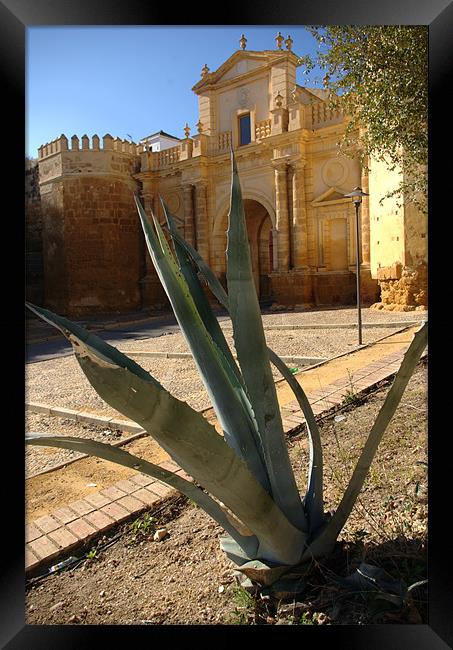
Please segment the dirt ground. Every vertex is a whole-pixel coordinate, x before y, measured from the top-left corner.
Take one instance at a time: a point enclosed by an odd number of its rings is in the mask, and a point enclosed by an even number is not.
[[[354,595],[339,585],[335,578],[351,575],[363,561],[385,569],[394,580],[401,580],[408,586],[426,579],[427,491],[427,363],[421,363],[415,372],[381,444],[361,495],[332,555],[326,562],[308,567],[304,592],[286,602],[240,587],[235,574],[235,567],[220,550],[218,538],[222,531],[205,513],[182,497],[176,497],[162,507],[115,529],[90,549],[78,552],[80,562],[62,572],[31,580],[27,586],[26,603],[26,622],[31,625],[82,624],[97,625],[138,624],[310,624],[427,623],[426,585],[415,586],[402,607],[365,595]],[[325,469],[325,510],[336,508],[362,446],[388,390],[386,386],[367,397],[364,403],[353,402],[339,414],[323,422],[321,430]],[[300,489],[305,490],[308,456],[305,432],[301,430],[289,441],[290,455]],[[153,541],[154,530],[164,527],[168,534],[160,541]]]
[[[116,464],[94,458],[84,458],[57,471],[40,474],[26,479],[26,520],[31,521],[73,501],[80,499],[134,474],[134,470],[122,467]],[[306,393],[318,390],[344,376],[349,372],[353,382],[354,371],[392,352],[393,345],[410,344],[416,327],[384,338],[380,341],[353,354],[340,357],[315,368],[308,368],[295,375]],[[170,458],[151,437],[147,436],[125,445],[123,449],[156,464]],[[294,396],[285,381],[278,381],[277,386],[278,398],[281,406],[293,400]],[[37,448],[29,447],[26,452],[52,455],[58,451],[51,448]],[[78,435],[76,422],[66,421],[65,435]],[[211,422],[216,425],[215,416],[212,410],[205,414]],[[49,420],[49,416],[42,416],[43,423]],[[94,426],[86,425],[94,430]],[[36,430],[42,430],[39,426]]]

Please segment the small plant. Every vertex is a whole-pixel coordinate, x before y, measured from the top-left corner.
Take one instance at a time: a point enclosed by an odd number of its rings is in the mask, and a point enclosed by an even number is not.
[[[313,620],[312,615],[306,612],[304,612],[300,617],[298,621],[299,626],[300,625],[313,625],[315,624]]]
[[[152,530],[156,521],[156,518],[151,516],[149,513],[145,513],[141,518],[138,518],[133,521],[130,526],[135,537],[139,534],[144,536]]]
[[[232,623],[238,625],[245,625],[249,623],[252,618],[254,618],[255,608],[255,599],[249,592],[240,586],[236,586],[233,591],[232,599],[236,606],[232,615]]]
[[[94,560],[97,556],[97,551],[96,547],[92,547],[86,554],[86,559],[89,560]]]
[[[427,323],[423,324],[414,337],[363,448],[344,494],[333,515],[324,511],[323,460],[320,432],[312,409],[302,388],[289,368],[266,344],[259,304],[254,283],[243,203],[235,160],[232,154],[232,177],[227,250],[227,293],[204,260],[178,233],[173,217],[162,200],[172,249],[159,222],[153,215],[150,221],[136,196],[137,209],[151,258],[190,348],[214,407],[223,435],[199,413],[173,396],[146,370],[92,332],[43,308],[27,304],[33,312],[62,331],[72,344],[78,363],[93,387],[110,406],[137,423],[154,438],[194,481],[186,480],[174,473],[111,445],[82,438],[28,434],[25,443],[65,448],[90,454],[134,469],[169,484],[204,509],[227,533],[220,541],[222,549],[247,577],[261,584],[278,586],[278,580],[288,572],[293,576],[304,572],[310,561],[330,554],[357,500],[380,442],[427,342]],[[295,395],[306,421],[310,455],[306,493],[300,495],[289,458],[270,361],[279,370]],[[231,316],[237,360],[233,356],[205,293],[204,281]],[[137,526],[137,532],[145,527],[144,523]]]
[[[343,400],[342,404],[348,406],[353,405],[357,405],[361,403],[361,399],[358,394],[355,388],[354,384],[352,380],[353,376],[349,369],[347,369],[349,381],[349,387],[343,395]]]

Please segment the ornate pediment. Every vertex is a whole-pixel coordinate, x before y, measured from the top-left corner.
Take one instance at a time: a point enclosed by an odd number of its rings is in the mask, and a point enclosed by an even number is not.
[[[205,68],[202,70],[202,79],[191,89],[196,93],[240,77],[253,75],[253,73],[259,70],[268,68],[281,60],[285,60],[289,57],[297,58],[293,52],[284,51],[252,51],[238,50],[231,56],[216,70],[212,72]]]
[[[344,193],[336,187],[331,187],[316,198],[311,202],[311,206],[317,207],[325,205],[329,205],[337,203],[345,203],[350,202],[350,198],[345,198]]]

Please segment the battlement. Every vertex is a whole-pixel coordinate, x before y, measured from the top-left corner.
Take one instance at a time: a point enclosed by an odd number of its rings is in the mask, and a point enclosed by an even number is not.
[[[40,161],[53,155],[64,152],[85,152],[114,151],[120,153],[129,154],[135,156],[139,154],[142,147],[135,143],[127,140],[123,140],[119,138],[114,138],[109,134],[104,135],[102,139],[102,148],[101,145],[101,140],[97,134],[93,134],[90,144],[90,139],[87,135],[83,135],[80,139],[77,135],[73,135],[70,140],[62,133],[58,138],[38,148],[38,160]]]

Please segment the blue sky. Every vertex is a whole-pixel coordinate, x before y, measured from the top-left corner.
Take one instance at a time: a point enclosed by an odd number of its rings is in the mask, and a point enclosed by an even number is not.
[[[317,44],[303,26],[234,26],[155,26],[31,27],[27,29],[26,128],[26,155],[36,157],[39,146],[56,138],[63,132],[67,137],[109,133],[114,137],[131,138],[136,142],[155,131],[162,130],[180,138],[184,137],[183,129],[187,121],[195,136],[198,117],[198,98],[191,89],[200,79],[202,66],[206,63],[212,72],[239,48],[239,42],[242,32],[247,37],[247,50],[276,49],[275,36],[279,30],[285,38],[290,34],[293,40],[293,50],[297,55],[314,54]],[[315,75],[307,79],[301,66],[297,71],[297,82],[302,85],[317,86]]]

